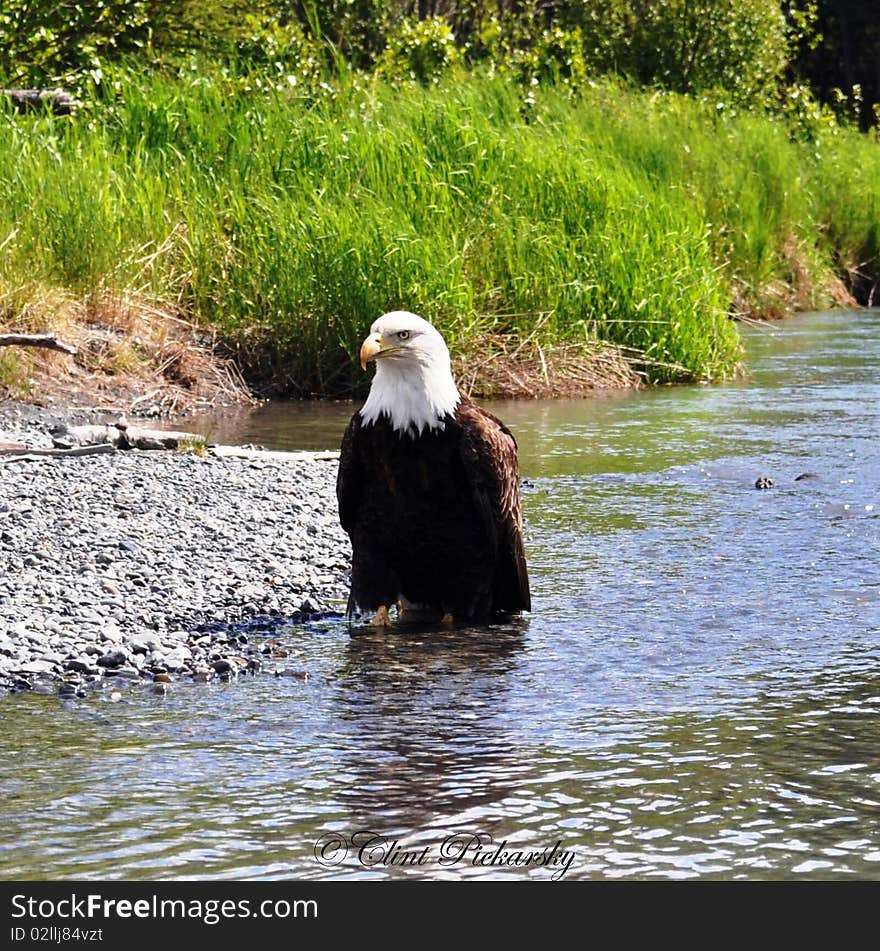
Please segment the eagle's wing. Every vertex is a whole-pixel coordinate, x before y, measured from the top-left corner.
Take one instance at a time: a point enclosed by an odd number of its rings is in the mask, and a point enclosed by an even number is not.
[[[463,401],[458,410],[457,417],[462,429],[461,455],[477,510],[493,542],[498,561],[498,608],[502,610],[531,610],[530,592],[523,541],[517,448],[514,436],[497,417],[469,402]]]
[[[340,520],[343,529],[350,535],[354,527],[361,499],[362,481],[359,458],[356,445],[360,430],[361,416],[355,412],[346,430],[341,444],[336,489]]]

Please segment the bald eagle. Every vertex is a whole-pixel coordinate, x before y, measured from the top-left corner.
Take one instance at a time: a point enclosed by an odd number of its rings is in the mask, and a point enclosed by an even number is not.
[[[439,332],[429,322],[409,312],[395,311],[376,319],[360,351],[362,368],[375,361],[376,370],[366,404],[352,417],[342,441],[337,483],[340,522],[352,541],[353,559],[348,613],[373,612],[376,627],[390,624],[389,607],[397,605],[399,618],[461,622],[484,620],[494,614],[530,611],[530,593],[523,542],[516,441],[500,420],[462,396],[453,379],[448,348]]]

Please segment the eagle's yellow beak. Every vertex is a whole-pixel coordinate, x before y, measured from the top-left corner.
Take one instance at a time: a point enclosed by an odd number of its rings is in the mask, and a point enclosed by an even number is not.
[[[383,350],[383,337],[378,333],[373,333],[364,340],[360,350],[360,362],[363,370],[366,370],[367,363],[375,359],[378,354]]]

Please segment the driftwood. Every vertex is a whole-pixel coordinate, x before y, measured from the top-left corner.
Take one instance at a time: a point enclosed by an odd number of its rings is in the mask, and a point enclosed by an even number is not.
[[[7,462],[79,456],[132,449],[147,450],[174,450],[190,446],[203,446],[215,457],[247,459],[258,461],[291,463],[317,461],[335,462],[339,457],[339,451],[272,451],[246,447],[217,445],[205,446],[205,436],[190,432],[147,429],[130,425],[124,416],[114,424],[60,425],[52,429],[53,449],[32,448],[20,443],[0,443],[0,464]]]
[[[136,427],[121,422],[113,425],[97,425],[63,426],[53,431],[53,443],[57,448],[66,449],[104,444],[108,444],[115,448],[124,449],[157,450],[162,449],[178,449],[183,444],[204,444],[204,437],[193,433],[174,431],[153,430]]]
[[[331,450],[323,451],[276,451],[252,449],[234,446],[213,445],[207,448],[210,453],[218,457],[250,459],[266,461],[291,462],[306,461],[335,461],[339,459],[339,452]]]
[[[31,448],[19,449],[0,449],[0,465],[16,462],[31,461],[42,461],[48,458],[58,458],[75,457],[116,452],[116,447],[110,444],[93,445],[64,449],[57,448],[53,449]]]
[[[0,89],[0,96],[6,97],[18,112],[39,111],[47,107],[55,115],[72,115],[76,108],[76,103],[72,96],[61,88],[51,90],[41,89]]]
[[[9,346],[34,347],[59,351],[74,356],[77,352],[75,347],[60,341],[53,335],[5,334],[0,334],[0,347]]]
[[[92,425],[72,426],[62,425],[52,430],[53,444],[58,449],[70,449],[78,447],[86,447],[95,445],[108,444],[116,448],[120,448],[125,432],[114,425]]]
[[[125,438],[120,448],[125,448],[145,450],[154,449],[177,449],[184,445],[204,445],[205,441],[204,437],[198,434],[180,431],[173,431],[153,430],[130,426],[125,429]]]
[[[130,426],[124,421],[116,425],[99,425],[61,426],[53,430],[53,449],[35,448],[19,443],[0,443],[0,465],[6,463],[92,455],[130,449],[150,450],[157,449],[180,449],[182,444],[205,445],[204,436],[192,433],[143,429]],[[209,453],[219,458],[234,458],[268,462],[292,463],[318,461],[336,462],[339,457],[339,451],[272,451],[235,446],[214,445],[207,447]]]

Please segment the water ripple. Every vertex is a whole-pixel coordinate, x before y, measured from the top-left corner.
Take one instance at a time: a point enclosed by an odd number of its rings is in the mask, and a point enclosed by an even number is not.
[[[552,868],[504,864],[485,850],[453,865],[438,861],[450,834],[476,834],[511,852],[559,847],[575,854],[565,878],[874,878],[880,875],[880,778],[876,758],[880,704],[880,501],[878,497],[880,389],[873,379],[880,343],[870,318],[816,315],[752,340],[752,377],[747,386],[658,390],[587,402],[506,405],[497,409],[517,432],[529,485],[524,491],[535,611],[526,621],[489,628],[390,636],[350,631],[341,621],[288,634],[309,681],[263,676],[231,685],[176,685],[164,700],[134,689],[117,705],[98,697],[74,704],[39,695],[5,698],[0,742],[0,873],[5,878],[550,878]],[[317,863],[313,843],[328,831],[349,838],[359,830],[383,837],[390,859],[366,865],[353,845],[337,865]],[[758,476],[773,478],[772,490],[755,491]],[[341,427],[345,415],[333,410],[331,427]]]

